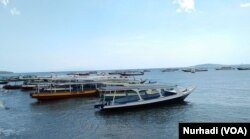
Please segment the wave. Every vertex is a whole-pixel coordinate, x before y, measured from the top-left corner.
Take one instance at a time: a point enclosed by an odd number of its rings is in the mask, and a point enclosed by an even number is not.
[[[0,138],[3,137],[18,136],[23,132],[25,132],[26,129],[25,128],[17,129],[7,129],[0,127]]]
[[[16,135],[17,133],[18,132],[12,129],[8,129],[0,128],[0,135],[2,135],[6,137],[13,135]]]
[[[6,107],[4,101],[1,101],[0,99],[0,109],[3,108],[1,109],[6,109],[6,110],[10,108]]]
[[[4,102],[2,101],[0,101],[0,108],[5,108]]]

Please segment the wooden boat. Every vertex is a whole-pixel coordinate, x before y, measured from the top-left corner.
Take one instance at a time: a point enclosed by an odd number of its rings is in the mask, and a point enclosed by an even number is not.
[[[36,92],[30,94],[31,98],[35,98],[39,100],[50,100],[67,98],[78,97],[89,97],[98,96],[97,84],[85,83],[65,83],[63,84],[51,84],[50,87],[46,88],[41,88],[43,89],[38,88]]]
[[[2,87],[5,89],[13,90],[17,89],[21,89],[21,85],[6,85]]]
[[[167,69],[163,69],[162,72],[172,72],[180,70],[177,68],[165,68]]]
[[[204,68],[195,68],[195,72],[201,72],[208,71],[208,69]]]
[[[125,76],[133,76],[144,75],[144,72],[138,71],[130,71],[126,72],[120,73],[120,75]]]
[[[119,75],[123,72],[119,71],[112,71],[107,74],[111,75]]]
[[[198,72],[204,72],[209,70],[205,68],[188,68],[186,69],[181,70],[184,72],[189,72],[193,73]]]
[[[71,73],[66,74],[68,75],[81,76],[86,76],[90,75],[90,73],[84,72],[75,72]]]
[[[225,67],[215,68],[215,70],[234,70],[236,68],[228,66],[223,66]]]
[[[8,84],[8,81],[0,81],[0,84]]]
[[[50,93],[32,93],[29,95],[33,98],[35,98],[39,100],[50,100],[61,99],[65,98],[80,97],[89,97],[98,96],[98,94],[97,90],[84,90],[86,91],[76,92],[58,92],[54,93],[56,92]]]
[[[154,106],[157,104],[167,104],[182,101],[196,88],[189,88],[181,89],[176,86],[158,85],[150,85],[146,86],[137,86],[121,87],[113,86],[100,88],[99,91],[104,93],[108,92],[112,92],[115,94],[119,91],[123,91],[125,92],[133,90],[137,95],[130,95],[129,96],[127,92],[125,97],[120,98],[116,98],[116,95],[114,95],[112,100],[105,100],[105,97],[102,97],[100,103],[96,104],[94,107],[99,109],[103,111],[117,110],[133,108],[149,106]],[[146,92],[152,90],[150,91],[154,90],[158,92],[156,93],[148,93]]]
[[[191,72],[192,69],[190,68],[186,68],[188,69],[184,69],[181,71],[186,72]]]
[[[239,70],[250,70],[250,67],[240,67],[236,68]]]

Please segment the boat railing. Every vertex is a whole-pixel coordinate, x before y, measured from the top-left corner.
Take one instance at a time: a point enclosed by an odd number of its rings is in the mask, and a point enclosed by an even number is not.
[[[36,87],[37,88],[35,93],[50,93],[67,92],[74,93],[90,90],[97,90],[97,89],[99,82],[97,83],[98,82],[89,83],[83,82],[85,83],[50,83],[46,85],[48,86],[41,86],[41,84]]]

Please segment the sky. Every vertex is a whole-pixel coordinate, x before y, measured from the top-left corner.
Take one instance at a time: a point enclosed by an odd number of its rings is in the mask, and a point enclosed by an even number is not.
[[[207,63],[226,64],[250,64],[250,0],[72,0],[0,0],[0,71],[4,70],[16,72],[70,71],[75,70],[98,70],[121,69],[158,68],[193,66],[194,65]]]

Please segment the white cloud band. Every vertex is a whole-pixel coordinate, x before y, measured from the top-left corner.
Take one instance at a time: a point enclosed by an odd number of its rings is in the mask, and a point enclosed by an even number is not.
[[[243,8],[250,7],[250,2],[248,3],[239,4],[241,5],[239,6]]]

